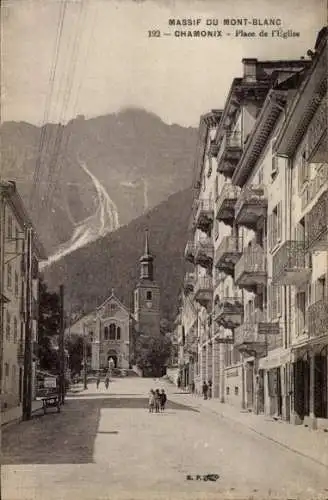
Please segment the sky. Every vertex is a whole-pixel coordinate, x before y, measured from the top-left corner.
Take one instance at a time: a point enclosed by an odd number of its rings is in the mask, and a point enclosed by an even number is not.
[[[119,0],[2,0],[2,21],[1,121],[24,121],[38,125],[48,122],[66,122],[80,113],[87,118],[116,112],[127,107],[140,107],[156,114],[166,123],[197,127],[200,115],[214,108],[222,108],[233,78],[242,76],[242,57],[254,57],[261,59],[299,58],[314,46],[316,36],[326,17],[325,0],[197,0]],[[299,38],[234,37],[236,28],[223,26],[223,19],[228,18],[280,18],[284,31],[291,30],[301,33]],[[201,29],[223,31],[223,36],[216,38],[179,38],[174,36],[174,30],[194,30],[200,27],[168,27],[168,20],[174,18],[201,19]],[[148,30],[160,30],[161,37],[148,37]],[[206,19],[218,19],[218,26],[206,26]],[[247,26],[245,30],[258,32],[262,29]],[[271,34],[272,27],[266,29]]]

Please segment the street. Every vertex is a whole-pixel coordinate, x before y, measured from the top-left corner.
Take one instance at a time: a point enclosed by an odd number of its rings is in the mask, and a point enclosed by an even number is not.
[[[9,426],[3,429],[2,450],[2,500],[34,499],[135,499],[218,498],[245,499],[281,498],[297,499],[328,498],[328,471],[326,467],[258,435],[228,419],[219,419],[213,414],[198,408],[195,400],[195,405],[185,403],[175,387],[161,381],[129,377],[124,379],[113,379],[107,392],[103,383],[97,392],[95,384],[89,384],[88,390],[69,396],[60,414],[51,411],[46,415],[35,415],[31,421]],[[165,414],[148,414],[148,391],[156,387],[166,389],[169,397]],[[216,474],[213,481],[202,479],[208,474]]]

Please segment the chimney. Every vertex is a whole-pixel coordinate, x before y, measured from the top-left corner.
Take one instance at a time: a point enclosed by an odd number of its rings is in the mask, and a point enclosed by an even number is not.
[[[242,61],[244,70],[243,79],[247,82],[256,82],[257,78],[256,71],[257,63],[257,59],[255,58],[243,58]]]

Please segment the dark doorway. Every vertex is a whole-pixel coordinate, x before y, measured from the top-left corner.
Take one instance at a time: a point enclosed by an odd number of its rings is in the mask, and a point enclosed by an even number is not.
[[[109,353],[107,357],[107,364],[111,358],[113,359],[114,363],[114,368],[117,368],[117,364],[118,358],[116,353],[112,353],[114,354]],[[107,366],[108,368],[108,363]]]
[[[310,367],[308,359],[299,359],[294,365],[294,407],[295,411],[300,418],[304,420],[304,417],[309,415],[309,409],[310,387]]]
[[[319,354],[315,356],[314,361],[315,365],[314,368],[315,369],[314,376],[314,411],[315,417],[320,418],[327,418],[327,357]]]

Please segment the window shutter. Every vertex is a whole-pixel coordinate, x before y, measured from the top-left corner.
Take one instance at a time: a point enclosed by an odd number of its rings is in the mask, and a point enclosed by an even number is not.
[[[282,239],[282,202],[279,202],[278,206],[277,207],[277,238],[280,242]]]
[[[268,218],[268,242],[269,250],[271,250],[273,246],[272,233],[272,214],[270,214]]]

